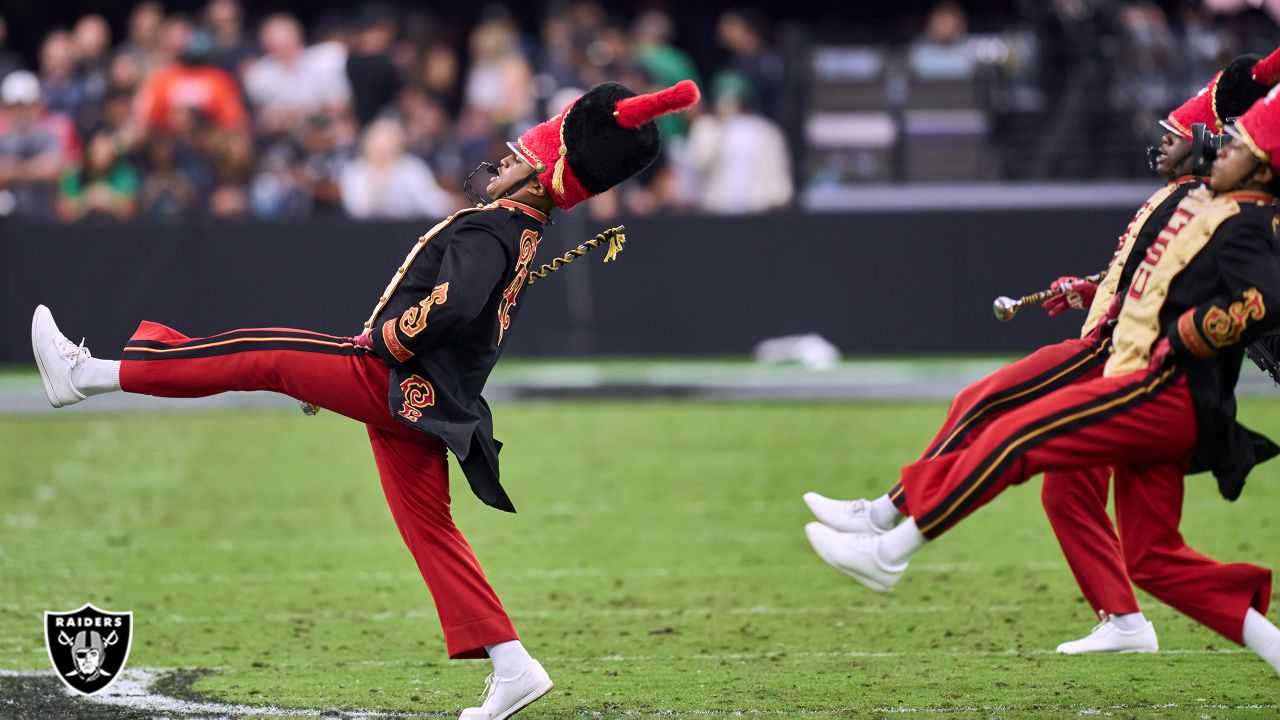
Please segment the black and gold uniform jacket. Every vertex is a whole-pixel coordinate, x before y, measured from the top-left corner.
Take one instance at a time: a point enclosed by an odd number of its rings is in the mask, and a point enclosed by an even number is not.
[[[1214,197],[1206,190],[1193,190],[1184,198],[1135,270],[1113,336],[1113,353],[1104,371],[1108,377],[1148,369],[1152,348],[1162,338],[1169,338],[1174,365],[1186,371],[1198,427],[1198,444],[1189,472],[1213,470],[1224,498],[1238,498],[1250,468],[1280,452],[1274,443],[1237,423],[1234,392],[1246,346],[1280,322],[1280,266],[1273,223],[1276,217],[1275,198],[1265,193],[1237,191]]]
[[[502,444],[494,438],[491,411],[480,394],[501,353],[523,299],[521,295],[541,238],[546,215],[534,208],[508,199],[482,207],[465,209],[451,215],[419,239],[384,292],[365,327],[371,329],[374,353],[390,367],[389,409],[401,423],[441,439],[456,456],[474,493],[486,504],[513,513],[515,508],[499,481],[498,455]]]
[[[1203,183],[1203,179],[1192,175],[1177,178],[1161,187],[1139,208],[1120,237],[1118,245],[1090,306],[1086,320],[1082,327],[1081,338],[1089,336],[1109,308],[1115,296],[1126,292],[1135,270],[1160,232],[1172,216],[1178,204],[1188,192]]]

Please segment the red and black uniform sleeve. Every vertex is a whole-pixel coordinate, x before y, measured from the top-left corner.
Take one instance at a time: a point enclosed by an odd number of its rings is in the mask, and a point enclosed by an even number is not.
[[[1175,357],[1204,359],[1213,358],[1227,348],[1247,345],[1280,323],[1280,265],[1277,261],[1274,237],[1269,227],[1248,217],[1237,216],[1226,221],[1216,231],[1224,236],[1213,240],[1221,243],[1217,258],[1219,271],[1224,291],[1211,299],[1185,311],[1169,329],[1168,334]]]
[[[407,362],[418,355],[448,343],[484,309],[495,289],[503,278],[509,264],[503,241],[486,225],[468,222],[454,230],[448,246],[444,253],[434,289],[417,299],[402,313],[385,320],[373,328],[372,337],[375,353],[388,365],[394,366]]]

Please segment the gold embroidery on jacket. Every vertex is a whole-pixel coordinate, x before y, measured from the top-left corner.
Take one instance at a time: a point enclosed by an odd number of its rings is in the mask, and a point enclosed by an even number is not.
[[[1266,309],[1260,292],[1255,288],[1250,288],[1243,293],[1243,300],[1232,303],[1225,311],[1218,307],[1212,307],[1206,314],[1201,323],[1204,335],[1217,349],[1237,343],[1240,339],[1250,320],[1261,320],[1266,315]]]
[[[498,314],[499,346],[503,340],[505,333],[510,327],[510,311],[517,303],[517,299],[525,283],[529,273],[529,267],[533,260],[540,242],[539,233],[530,229],[525,229],[521,235],[519,242],[519,253],[515,268],[515,276],[507,288],[503,291]]]
[[[429,382],[417,375],[412,375],[399,384],[404,397],[402,408],[398,413],[403,417],[412,422],[417,422],[422,416],[421,409],[435,405],[434,389]]]
[[[400,331],[407,337],[412,338],[421,332],[427,325],[427,318],[433,306],[445,304],[448,297],[449,283],[445,282],[435,287],[430,295],[417,304],[407,309],[401,316],[399,320]]]

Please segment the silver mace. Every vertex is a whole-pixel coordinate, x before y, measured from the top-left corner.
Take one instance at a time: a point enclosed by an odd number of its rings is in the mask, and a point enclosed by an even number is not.
[[[1004,322],[1010,321],[1017,313],[1024,304],[1038,304],[1052,297],[1063,294],[1068,291],[1061,289],[1054,289],[1050,288],[1015,299],[1004,296],[996,298],[993,303],[993,311],[997,319]],[[1082,278],[1082,281],[1097,284],[1107,275],[1105,271]]]

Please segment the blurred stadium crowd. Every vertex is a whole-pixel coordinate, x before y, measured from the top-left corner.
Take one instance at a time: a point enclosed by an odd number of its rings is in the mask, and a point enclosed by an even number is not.
[[[356,218],[439,217],[463,205],[461,179],[482,160],[497,160],[509,152],[502,144],[539,119],[544,108],[565,105],[585,88],[611,78],[639,90],[699,77],[688,55],[670,44],[671,20],[661,12],[640,13],[627,27],[607,23],[599,6],[581,2],[547,18],[539,42],[531,41],[497,4],[471,30],[464,50],[433,36],[431,22],[405,25],[390,6],[369,4],[348,15],[327,15],[308,28],[290,14],[271,14],[249,29],[239,0],[210,0],[198,17],[169,12],[153,1],[136,5],[128,22],[128,35],[116,42],[105,19],[94,13],[46,36],[32,71],[0,44],[0,214],[73,223],[82,218],[180,218],[195,215],[280,219],[344,213]],[[777,166],[775,187],[737,186],[743,176],[713,166],[733,163],[715,158],[726,139],[715,127],[690,128],[684,117],[663,118],[663,131],[678,149],[621,192],[594,202],[593,214],[648,213],[659,206],[699,205],[710,210],[748,194],[752,206],[726,206],[725,210],[762,210],[785,205],[792,198],[785,143],[775,124],[755,113],[741,113],[734,142],[761,145],[752,155]],[[726,110],[755,92],[767,93],[778,79],[751,19],[727,13],[720,24],[723,44],[740,53],[716,82]],[[698,174],[704,193],[692,193],[683,174]]]
[[[1105,137],[1119,128],[1126,146],[1142,140],[1132,117],[1159,115],[1202,84],[1226,59],[1243,50],[1275,47],[1280,4],[1224,0],[1177,4],[1075,0],[1005,3],[979,21],[995,27],[971,31],[966,3],[937,2],[903,38],[883,22],[808,23],[801,49],[786,45],[770,15],[744,8],[720,11],[714,38],[722,63],[698,68],[688,50],[676,45],[672,14],[643,8],[618,18],[590,0],[549,5],[538,28],[522,27],[502,5],[488,6],[464,36],[442,33],[430,12],[375,3],[307,20],[281,13],[250,17],[239,0],[211,0],[195,15],[169,11],[153,0],[134,5],[121,38],[102,15],[90,14],[45,35],[32,64],[8,47],[0,18],[0,215],[48,221],[209,216],[285,219],[324,215],[376,218],[438,217],[463,204],[461,181],[477,163],[506,155],[505,141],[601,80],[618,80],[642,91],[690,78],[700,81],[710,101],[692,116],[662,119],[667,151],[655,166],[618,190],[593,200],[588,212],[599,218],[667,209],[746,214],[790,206],[800,184],[999,177],[1070,175],[1079,137]],[[901,66],[919,92],[904,93],[892,69]],[[1105,174],[1124,174],[1137,164],[1127,158]],[[1017,146],[1023,136],[1035,139],[1020,157]],[[802,79],[808,93],[787,94]],[[882,50],[886,36],[902,47]]]
[[[488,8],[460,48],[435,36],[430,16],[418,14],[409,24],[389,5],[368,4],[347,15],[328,14],[307,28],[292,14],[271,14],[250,28],[240,0],[210,0],[198,17],[166,12],[160,3],[147,1],[133,8],[125,38],[113,39],[106,19],[93,13],[43,38],[36,68],[23,70],[21,57],[0,45],[0,214],[67,222],[87,218],[177,218],[194,215],[278,219],[342,213],[357,218],[439,217],[466,203],[460,192],[463,177],[482,160],[495,161],[509,152],[502,143],[598,82],[611,79],[641,90],[699,76],[687,54],[670,44],[671,18],[659,11],[640,12],[625,25],[610,23],[598,5],[579,2],[547,16],[538,42],[526,36],[500,5]],[[720,21],[720,40],[736,57],[715,82],[726,115],[739,115],[728,139],[709,116],[691,128],[682,116],[663,118],[663,131],[675,150],[622,191],[596,201],[593,214],[648,213],[663,205],[743,211],[785,206],[792,198],[786,145],[775,123],[754,112],[740,112],[749,96],[767,97],[780,78],[755,17],[726,13]],[[773,164],[777,181],[767,188],[747,183],[731,158],[717,157],[725,144],[757,146],[750,156]],[[705,192],[691,193],[694,175]]]

